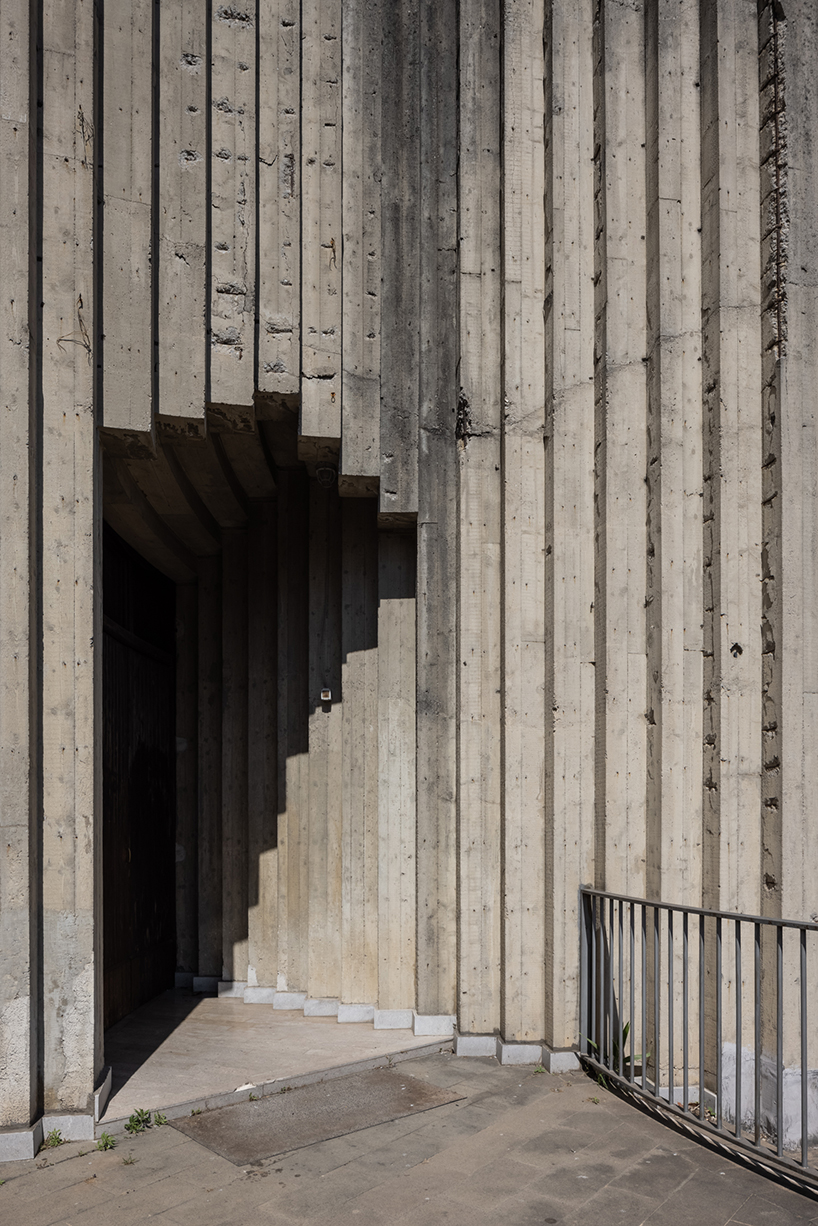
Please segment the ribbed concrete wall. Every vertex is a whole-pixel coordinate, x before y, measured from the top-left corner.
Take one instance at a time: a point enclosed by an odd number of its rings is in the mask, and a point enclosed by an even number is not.
[[[4,941],[0,1118],[22,1124],[44,1107],[83,1110],[102,1057],[99,1023],[98,536],[102,509],[115,528],[179,584],[179,827],[193,849],[178,876],[180,970],[457,1019],[462,1030],[567,1047],[578,1041],[578,886],[583,882],[665,899],[804,918],[818,911],[811,883],[818,628],[814,588],[816,333],[815,13],[802,1],[758,6],[748,0],[460,0],[460,4],[263,0],[248,4],[35,5],[2,0],[2,191],[4,251],[0,581],[2,820],[8,846],[0,902]]]

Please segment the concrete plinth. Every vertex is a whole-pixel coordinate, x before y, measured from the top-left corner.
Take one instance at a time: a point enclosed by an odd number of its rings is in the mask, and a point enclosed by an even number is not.
[[[218,981],[218,996],[221,998],[225,997],[230,998],[243,998],[248,985],[245,981]]]
[[[307,998],[305,993],[276,991],[273,1004],[275,1009],[284,1010],[300,1010],[304,1008]]]
[[[473,1057],[495,1057],[497,1053],[498,1038],[494,1035],[486,1035],[460,1034],[455,1030],[454,1041],[454,1052],[456,1056]]]
[[[275,989],[271,987],[266,987],[252,986],[248,985],[244,992],[244,1003],[252,1003],[275,1004],[275,1000],[277,994]]]
[[[42,1134],[45,1138],[53,1131],[58,1131],[63,1141],[76,1141],[93,1140],[95,1133],[95,1118],[89,1113],[46,1114],[42,1120]]]
[[[541,1064],[543,1057],[543,1047],[539,1044],[505,1042],[500,1038],[497,1042],[497,1058],[502,1065],[510,1065]]]
[[[561,1073],[579,1070],[581,1066],[576,1052],[572,1050],[551,1051],[548,1047],[543,1046],[542,1051],[542,1063],[549,1073]]]
[[[413,1010],[413,1031],[416,1036],[444,1036],[449,1037],[453,1035],[456,1018],[452,1015],[431,1015],[419,1014]]]
[[[4,1162],[31,1159],[37,1154],[42,1143],[43,1137],[42,1121],[38,1121],[35,1125],[25,1129],[0,1129],[0,1161]]]
[[[192,989],[195,994],[217,992],[219,984],[219,980],[217,976],[194,976],[193,980]]]
[[[380,1010],[376,1009],[374,1013],[373,1025],[375,1030],[384,1029],[411,1029],[413,1024],[413,1010]]]
[[[338,1011],[338,1022],[363,1022],[365,1023],[374,1021],[375,1009],[374,1005],[359,1004],[349,1005],[339,1004]]]
[[[337,1016],[339,1011],[339,1000],[331,998],[320,998],[318,999],[307,999],[304,1004],[303,1009],[305,1017]]]

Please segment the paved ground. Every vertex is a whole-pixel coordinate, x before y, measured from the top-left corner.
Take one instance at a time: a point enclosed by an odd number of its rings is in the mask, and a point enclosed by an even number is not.
[[[335,1017],[305,1018],[300,1011],[275,1010],[271,1004],[246,1004],[240,999],[195,995],[180,988],[163,993],[108,1030],[105,1036],[105,1059],[113,1068],[113,1086],[103,1123],[129,1116],[137,1107],[151,1110],[231,1091],[246,1084],[256,1085],[377,1058],[399,1050],[428,1047],[433,1040],[429,1037],[415,1037],[411,1030],[374,1030],[372,1023],[339,1023]]]
[[[638,1226],[785,1226],[818,1222],[818,1201],[772,1182],[664,1126],[577,1073],[557,1078],[525,1068],[500,1067],[494,1060],[469,1060],[443,1054],[415,1059],[401,1066],[416,1077],[463,1092],[463,1101],[308,1147],[253,1166],[237,1167],[170,1127],[157,1128],[106,1153],[88,1152],[78,1143],[43,1152],[34,1162],[0,1165],[0,1221],[6,1226],[109,1226],[119,1223],[159,1222],[167,1226],[219,1226],[250,1222],[263,1226],[332,1222],[334,1226],[543,1226],[554,1223],[563,1226]]]

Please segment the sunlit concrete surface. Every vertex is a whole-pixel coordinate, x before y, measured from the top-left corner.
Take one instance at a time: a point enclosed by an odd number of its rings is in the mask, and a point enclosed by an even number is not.
[[[428,1048],[435,1038],[413,1035],[411,1030],[376,1031],[370,1023],[338,1023],[335,1017],[304,1017],[300,1011],[275,1010],[271,1004],[246,1004],[240,999],[196,996],[184,990],[168,991],[113,1026],[105,1036],[105,1059],[113,1068],[113,1089],[100,1125],[126,1117],[137,1108],[153,1110],[227,1093],[245,1085],[257,1085],[352,1064],[408,1050]]]

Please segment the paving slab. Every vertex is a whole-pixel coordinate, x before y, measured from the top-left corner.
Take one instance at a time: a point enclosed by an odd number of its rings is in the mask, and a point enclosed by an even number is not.
[[[596,1226],[818,1226],[818,1199],[768,1178],[663,1122],[577,1073],[554,1076],[443,1053],[411,1061],[411,1074],[429,1094],[451,1099],[426,1111],[237,1166],[176,1128],[161,1127],[119,1142],[112,1152],[89,1151],[89,1143],[69,1143],[29,1161],[0,1165],[0,1222],[16,1226],[104,1226],[151,1221],[170,1226],[226,1226],[249,1220],[264,1226],[393,1226]],[[406,1085],[406,1064],[386,1074]]]

